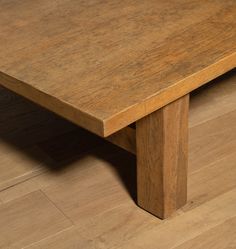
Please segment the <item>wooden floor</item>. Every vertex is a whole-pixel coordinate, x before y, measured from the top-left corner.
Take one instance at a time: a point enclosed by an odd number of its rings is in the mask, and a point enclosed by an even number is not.
[[[128,153],[50,113],[4,89],[0,87],[0,248],[57,249],[66,248],[91,249],[95,248],[104,249],[164,249],[168,248],[181,249],[231,249],[236,248],[236,72],[234,71],[207,85],[192,94],[191,98],[189,123],[190,127],[190,152],[189,159],[188,204],[173,216],[163,221],[156,218],[135,205],[136,187],[136,180],[135,157]]]

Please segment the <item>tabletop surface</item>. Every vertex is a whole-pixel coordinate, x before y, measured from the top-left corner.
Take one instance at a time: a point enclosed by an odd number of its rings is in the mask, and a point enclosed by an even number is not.
[[[0,0],[0,84],[63,116],[81,126],[101,136],[107,136],[132,123],[206,83],[236,66],[236,0],[151,0],[147,1],[131,0],[18,0]]]

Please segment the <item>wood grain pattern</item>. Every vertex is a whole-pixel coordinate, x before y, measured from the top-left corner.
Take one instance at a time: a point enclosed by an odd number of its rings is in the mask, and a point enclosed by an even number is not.
[[[38,106],[7,89],[0,86],[0,136],[6,143],[9,142],[13,144],[22,148],[30,147],[34,144],[39,143],[43,141],[67,132],[75,130],[78,127],[62,119],[58,116]]]
[[[231,249],[236,248],[236,234],[235,230],[236,226],[236,217],[234,217],[227,220],[221,224],[205,232],[186,242],[181,245],[174,248],[175,249],[200,249],[204,248],[211,249]]]
[[[198,125],[216,118],[235,110],[236,104],[236,99],[235,95],[236,89],[236,69],[229,72],[214,80],[193,92],[192,93],[190,98],[191,100],[191,111],[189,117],[189,128],[191,128]]]
[[[22,248],[34,242],[35,241],[43,239],[45,237],[53,234],[71,226],[72,224],[47,198],[41,191],[37,191],[23,197],[4,204],[0,206],[0,248],[4,249],[7,248],[15,249],[16,248]]]
[[[0,170],[0,190],[2,190],[19,183],[39,174],[45,170],[45,162],[42,160],[43,156],[36,144],[46,141],[68,132],[73,131],[78,127],[45,110],[4,88],[0,86],[0,155],[1,159]],[[37,159],[41,157],[40,161]]]
[[[236,188],[236,166],[235,168],[236,162],[236,145],[234,145],[234,151],[229,156],[222,150],[222,159],[218,160],[214,160],[212,155],[212,164],[204,164],[204,166],[199,162],[200,168],[195,170],[192,168],[193,164],[189,163],[191,167],[189,171],[188,186],[188,203],[184,206],[182,210],[188,211],[197,207],[207,202],[208,201],[213,199],[220,195],[225,193],[235,188]],[[207,153],[207,149],[201,149],[202,153]],[[193,155],[197,150],[197,148],[193,150],[191,150]]]
[[[152,249],[169,249],[174,248],[183,243],[194,238],[200,234],[205,232],[221,224],[227,220],[231,219],[235,217],[236,199],[236,189],[232,190],[220,196],[216,199],[210,201],[199,207],[184,214],[181,214],[165,222],[160,226],[153,226],[152,228],[144,230],[137,237],[133,238],[127,243],[123,244],[119,249],[131,249],[136,248],[143,249],[147,248]],[[156,243],[153,243],[154,239]]]
[[[60,248],[66,248],[70,249],[73,244],[75,249],[85,248],[87,249],[110,248],[115,249],[120,245],[126,242],[140,232],[151,227],[155,224],[155,226],[159,226],[161,224],[161,220],[157,219],[130,202],[118,206],[99,215],[90,217],[84,222],[80,221],[74,228],[51,237],[33,245],[28,248],[32,249],[41,248],[45,249]]]
[[[23,248],[26,249],[49,249],[47,248],[54,249],[78,249],[82,248],[85,249],[89,249],[94,248],[93,246],[93,242],[88,240],[84,239],[75,228],[71,228],[63,231],[43,240],[26,247]]]
[[[0,7],[0,78],[0,83],[10,89],[55,112],[85,128],[102,136],[107,136],[121,129],[184,95],[236,66],[236,1],[208,0],[197,1],[193,0],[173,1],[152,0],[147,2],[127,0],[121,1],[99,1],[87,2],[82,0],[76,1],[71,0],[35,1],[0,0]]]
[[[137,185],[138,203],[141,207],[160,218],[165,218],[171,215],[176,210],[184,205],[187,200],[187,189],[188,135],[188,118],[189,94],[170,104],[142,119],[136,123],[136,133],[137,153]]]
[[[79,225],[75,229],[66,231],[46,239],[26,248],[28,249],[47,249],[62,248],[73,245],[76,247],[83,245],[85,249],[87,244],[91,248],[96,248],[129,249],[138,248],[142,249],[146,248],[155,249],[153,248],[168,249],[175,248],[175,246],[182,245],[181,249],[184,248],[188,249],[193,247],[183,247],[190,245],[197,248],[202,248],[201,244],[205,245],[205,249],[222,248],[220,247],[211,247],[211,242],[212,244],[219,239],[220,245],[230,245],[234,240],[234,234],[235,224],[234,220],[235,196],[235,191],[231,191],[203,205],[198,208],[172,218],[163,222],[150,216],[144,216],[144,212],[140,212],[136,215],[134,211],[135,207],[118,208],[110,211],[113,215],[106,217],[107,212],[102,215],[105,217],[99,217],[89,222],[82,230]],[[214,231],[218,234],[220,228],[222,228],[222,236],[216,237],[216,233],[214,236]],[[222,241],[223,234],[228,240]],[[226,206],[220,202],[225,200]],[[227,234],[227,230],[231,228],[231,232]],[[123,217],[127,218],[124,221]],[[114,221],[113,216],[116,217]],[[118,220],[122,217],[121,221]],[[172,239],[170,240],[170,235]]]
[[[8,150],[8,153],[6,154],[3,152],[0,153],[1,160],[0,169],[1,174],[0,175],[0,190],[6,189],[7,188],[13,185],[31,178],[42,173],[45,169],[43,166],[43,161],[39,162],[34,158],[30,158],[29,154],[36,154],[36,152],[35,148],[28,150],[25,149],[23,153],[17,149],[11,148],[13,147],[8,148],[7,147],[8,146],[0,146],[0,149],[3,148],[5,152],[7,148]]]
[[[20,244],[16,232],[25,241],[24,245],[32,244],[26,249],[41,248],[45,249],[64,248],[107,248],[111,249],[130,248],[152,249],[194,248],[215,249],[233,246],[235,226],[234,218],[236,214],[235,198],[236,156],[236,143],[235,108],[232,104],[236,93],[234,86],[235,82],[226,76],[221,83],[217,80],[214,84],[210,84],[205,98],[198,90],[194,97],[193,106],[190,98],[190,113],[192,117],[190,135],[190,156],[188,175],[188,204],[169,219],[163,221],[137,207],[127,192],[135,185],[135,157],[106,142],[96,150],[92,150],[77,158],[80,149],[73,149],[68,145],[73,135],[67,133],[57,138],[47,136],[51,128],[47,126],[48,132],[35,129],[39,120],[31,126],[27,126],[28,134],[33,130],[36,136],[28,137],[27,144],[37,146],[38,141],[35,137],[48,140],[39,145],[58,166],[51,172],[49,165],[47,171],[25,182],[14,184],[4,191],[0,191],[0,201],[5,208],[0,210],[0,236],[7,233],[9,245]],[[17,98],[12,98],[12,111],[7,112],[9,105],[1,105],[1,113],[12,117],[16,126],[22,127],[22,116],[18,114],[28,110],[27,106],[22,106],[17,109]],[[71,219],[75,225],[68,229],[58,225],[57,221],[61,221],[62,216],[51,219],[56,209],[50,205],[48,201],[38,193],[37,189],[43,191],[51,201]],[[11,142],[0,139],[0,162],[1,166],[16,153],[16,148],[12,146]],[[25,166],[24,164],[15,162],[0,168],[0,175],[11,171],[16,172]],[[7,214],[14,213],[18,222],[12,222],[9,226],[9,219],[2,219],[8,209]],[[24,160],[29,169],[35,167],[30,158],[25,155]],[[26,225],[20,228],[17,226],[23,219]],[[25,222],[26,218],[33,215],[37,218]],[[84,137],[78,133],[78,145]],[[23,147],[20,154],[27,154],[27,150]],[[214,109],[210,104],[218,101]],[[3,94],[0,94],[0,100],[3,104]],[[22,137],[17,135],[18,145]],[[208,106],[213,112],[209,115]],[[226,101],[225,93],[231,103]],[[61,167],[61,161],[67,162]],[[20,211],[25,208],[25,215]],[[28,234],[27,226],[32,233]],[[30,112],[26,119],[30,120]],[[0,125],[0,129],[4,129],[4,125]],[[96,143],[91,141],[91,147]],[[31,117],[35,117],[33,110]],[[73,147],[77,147],[73,140]],[[6,236],[2,242],[6,243]],[[212,142],[213,146],[207,146]],[[7,248],[4,243],[3,249]],[[38,159],[43,161],[44,157]],[[5,229],[4,234],[1,229]]]
[[[236,110],[230,112],[204,123],[201,125],[194,127],[190,129],[190,137],[189,150],[195,152],[189,154],[189,160],[192,164],[191,171],[199,170],[200,168],[213,163],[217,161],[230,154],[235,153],[236,143]],[[205,153],[202,153],[201,147],[204,145],[205,149]]]
[[[100,215],[106,211],[111,209],[128,201],[133,202],[128,192],[116,181],[114,179],[110,161],[98,160],[95,162],[93,157],[86,156],[78,166],[78,162],[73,166],[74,170],[69,171],[64,176],[60,175],[56,176],[52,174],[50,179],[50,175],[42,175],[37,178],[37,182],[40,184],[42,189],[46,194],[69,218],[73,220],[74,223],[78,225],[87,220],[88,217],[92,218]],[[125,162],[122,161],[122,166],[129,168],[130,159]],[[117,162],[121,160],[118,153],[113,159]],[[80,165],[85,169],[75,169]],[[75,174],[80,171],[80,175]]]

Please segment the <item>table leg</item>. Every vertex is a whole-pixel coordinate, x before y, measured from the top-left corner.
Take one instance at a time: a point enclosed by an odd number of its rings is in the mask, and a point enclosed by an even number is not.
[[[188,151],[188,121],[189,99],[189,95],[186,95],[136,122],[137,178],[137,189],[138,205],[147,211],[163,219],[171,215],[176,210],[184,205],[187,200],[187,173]]]

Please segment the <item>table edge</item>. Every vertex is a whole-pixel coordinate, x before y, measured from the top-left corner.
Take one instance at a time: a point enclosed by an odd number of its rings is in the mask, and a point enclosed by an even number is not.
[[[102,137],[106,137],[120,130],[168,104],[185,95],[236,67],[236,52],[224,58],[199,71],[194,73],[183,79],[177,82],[168,88],[150,97],[143,101],[129,107],[120,112],[115,114],[107,119],[103,120],[89,114],[80,110],[71,104],[48,94],[28,84],[0,71],[0,85],[22,96],[43,107],[88,130]]]

